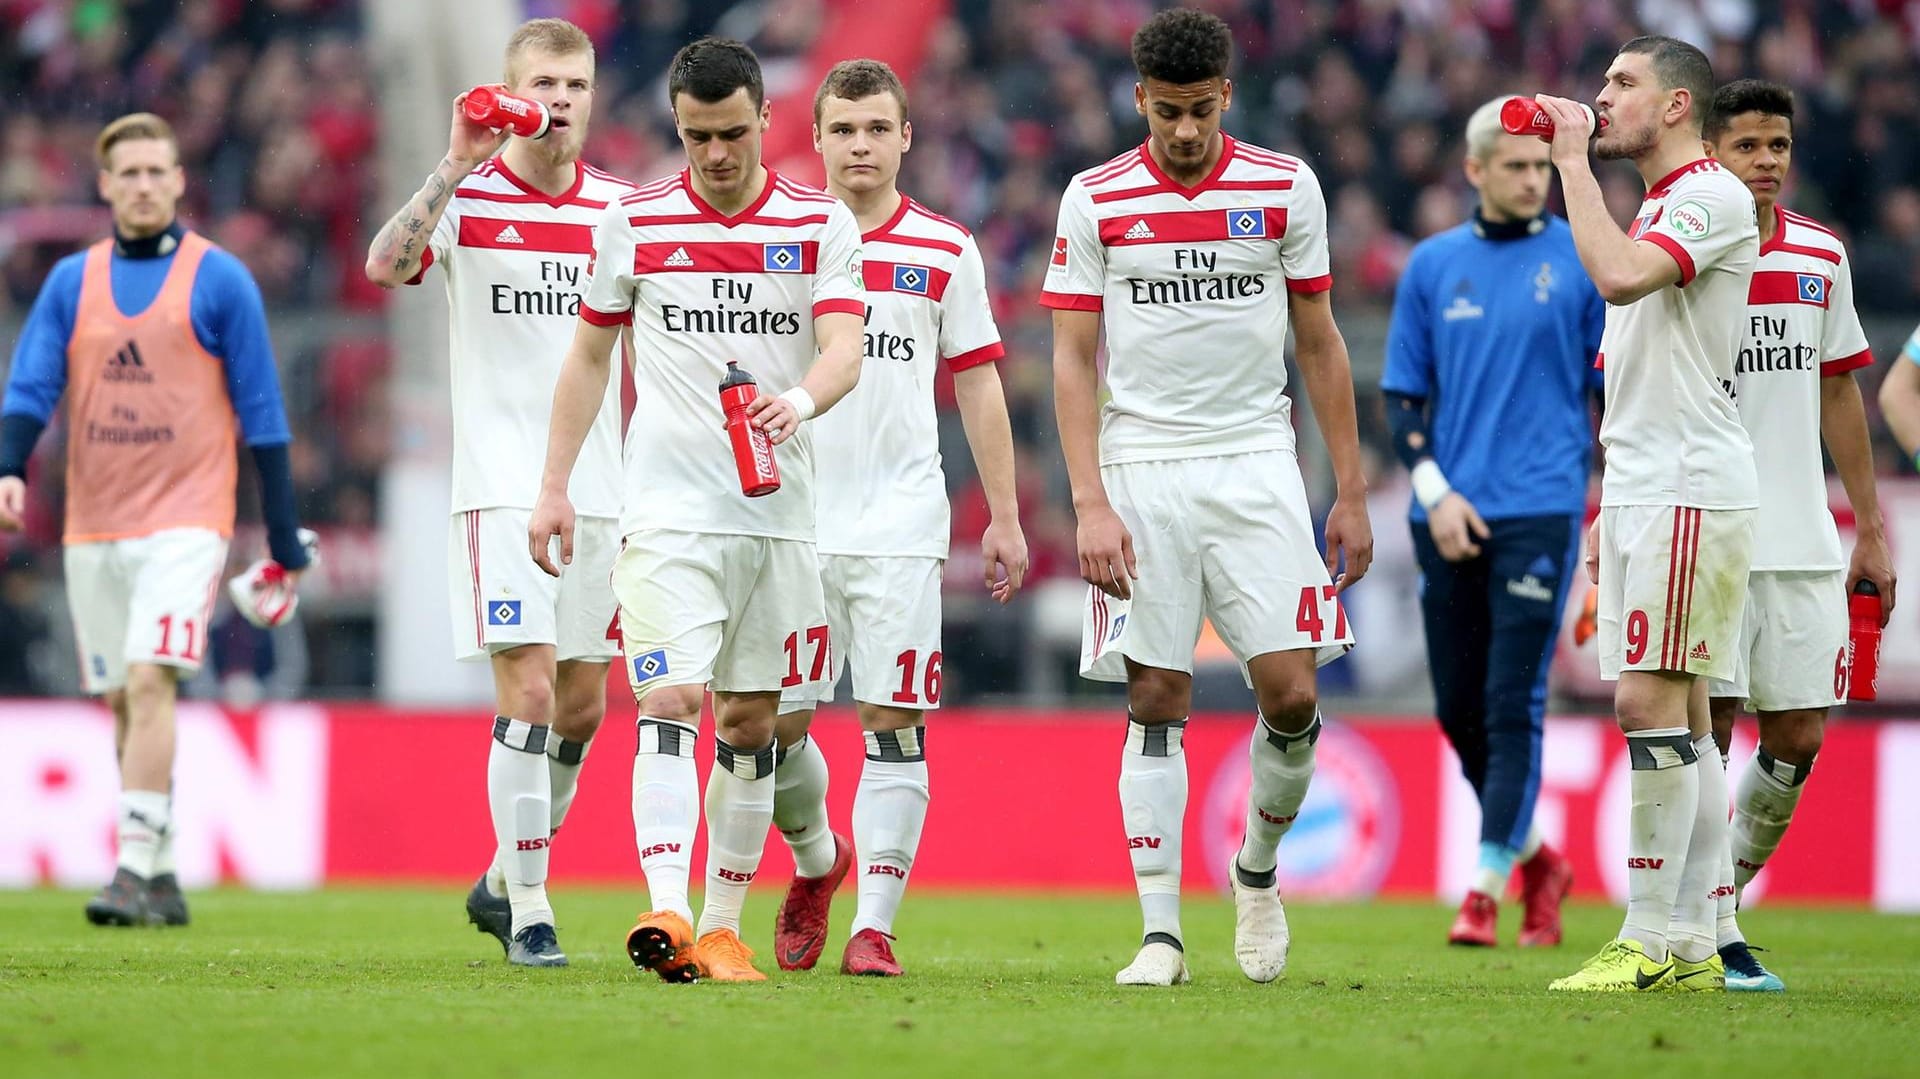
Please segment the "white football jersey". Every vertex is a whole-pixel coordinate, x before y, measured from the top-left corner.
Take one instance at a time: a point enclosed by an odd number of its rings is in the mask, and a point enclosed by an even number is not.
[[[1776,233],[1761,248],[1749,289],[1749,309],[1736,366],[1736,400],[1741,420],[1751,435],[1760,484],[1753,570],[1832,570],[1846,565],[1827,497],[1820,426],[1821,380],[1871,365],[1872,356],[1854,305],[1850,266],[1840,238],[1819,223],[1775,205]]]
[[[1179,186],[1155,163],[1146,144],[1072,178],[1061,200],[1058,230],[1041,301],[1048,308],[1103,312],[1107,342],[1109,402],[1102,408],[1101,464],[1200,457],[1294,448],[1284,351],[1289,319],[1287,292],[1321,292],[1331,287],[1325,204],[1316,176],[1301,160],[1223,136],[1224,149],[1213,173],[1193,188]]]
[[[1759,249],[1754,200],[1744,184],[1713,160],[1703,159],[1676,171],[1650,188],[1628,235],[1659,246],[1680,265],[1680,280],[1627,305],[1608,307],[1600,353],[1605,373],[1605,411],[1600,436],[1605,452],[1602,505],[1664,505],[1706,509],[1753,509],[1759,498],[1752,446],[1733,403],[1734,366],[1747,314],[1748,287]]]
[[[764,394],[777,394],[798,384],[817,357],[814,318],[827,313],[865,313],[859,230],[850,210],[824,192],[781,177],[768,168],[765,190],[755,202],[731,218],[716,211],[694,191],[687,171],[643,186],[607,208],[600,221],[595,262],[581,317],[602,326],[633,322],[637,402],[626,447],[627,495],[622,532],[654,528],[813,541],[815,521],[811,422],[774,450],[782,487],[771,495],[750,499],[742,493],[718,395],[729,359],[755,378]]]
[[[527,185],[497,158],[482,163],[458,185],[434,230],[416,284],[435,263],[444,267],[450,307],[450,375],[453,412],[452,512],[498,507],[532,508],[537,496],[547,447],[553,392],[582,302],[593,250],[593,230],[604,208],[634,189],[632,184],[580,162],[572,190],[551,197]],[[570,497],[578,514],[610,518],[620,515],[620,386],[612,377],[569,484]]]
[[[1000,358],[1005,352],[990,309],[981,255],[964,227],[905,198],[890,221],[862,237],[867,313],[864,362],[859,384],[846,398],[811,423],[817,460],[818,545],[822,554],[946,558],[951,516],[941,460],[933,387],[938,362],[955,372]]]

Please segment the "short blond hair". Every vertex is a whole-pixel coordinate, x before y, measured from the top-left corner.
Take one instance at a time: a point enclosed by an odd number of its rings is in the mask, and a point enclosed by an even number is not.
[[[167,142],[173,149],[177,163],[179,156],[179,145],[173,130],[168,122],[156,114],[141,112],[122,116],[108,123],[97,136],[95,148],[97,164],[103,170],[108,168],[110,150],[121,142],[141,140],[158,140]]]
[[[591,70],[595,60],[595,50],[591,39],[581,28],[567,20],[555,18],[540,18],[523,23],[510,38],[505,48],[504,73],[507,86],[517,85],[518,63],[528,51],[537,50],[556,56],[568,56],[583,53],[587,56]]]

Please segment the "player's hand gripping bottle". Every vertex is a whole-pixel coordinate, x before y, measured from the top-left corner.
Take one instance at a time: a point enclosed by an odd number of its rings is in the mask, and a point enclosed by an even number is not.
[[[1530,96],[1515,96],[1506,100],[1501,107],[1501,120],[1503,128],[1507,133],[1515,135],[1535,135],[1546,141],[1551,141],[1555,132],[1555,125],[1542,106]],[[1595,124],[1595,115],[1591,107],[1583,103],[1579,103],[1587,116],[1591,135],[1597,135],[1606,125],[1604,119]]]
[[[1854,701],[1873,701],[1877,699],[1877,674],[1881,639],[1882,599],[1875,584],[1863,578],[1855,586],[1849,598],[1849,654],[1850,670],[1847,699]]]
[[[780,486],[779,472],[767,430],[753,424],[748,413],[748,407],[758,394],[756,381],[734,361],[728,361],[726,375],[719,387],[721,404],[726,418],[725,422],[743,493],[748,497],[760,497],[777,491]]]
[[[537,140],[547,135],[551,122],[550,112],[543,103],[508,93],[500,88],[482,85],[468,91],[463,107],[466,118],[493,130],[506,129],[516,136]]]

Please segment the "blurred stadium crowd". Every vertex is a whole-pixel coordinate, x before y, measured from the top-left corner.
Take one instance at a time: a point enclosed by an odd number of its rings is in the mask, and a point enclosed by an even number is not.
[[[1800,105],[1791,205],[1835,226],[1850,242],[1860,307],[1883,363],[1920,312],[1920,5],[1883,0],[1202,0],[1234,27],[1240,51],[1229,131],[1305,158],[1319,173],[1329,199],[1337,307],[1353,348],[1364,433],[1388,460],[1375,396],[1385,305],[1412,244],[1463,219],[1473,202],[1459,168],[1462,124],[1475,106],[1501,92],[1545,90],[1590,100],[1618,43],[1647,30],[1707,44],[1720,76],[1758,75],[1794,86]],[[109,220],[94,196],[93,138],[105,119],[141,108],[163,113],[177,126],[189,179],[185,218],[250,265],[268,300],[291,414],[302,518],[342,537],[371,535],[389,439],[380,294],[359,273],[366,242],[385,216],[371,164],[379,133],[360,2],[348,0],[0,0],[0,147],[0,321],[10,341],[52,262],[103,234]],[[1130,33],[1158,3],[1141,0],[955,0],[910,83],[915,133],[901,188],[976,229],[1010,357],[1002,363],[1020,456],[1023,516],[1039,580],[1074,578],[1073,524],[1052,427],[1049,318],[1035,301],[1065,179],[1141,141],[1145,129],[1133,112]],[[528,0],[527,14],[569,17],[597,40],[600,83],[588,159],[617,174],[649,178],[680,167],[659,79],[668,57],[684,41],[709,31],[747,39],[766,61],[770,80],[814,77],[801,68],[823,18],[824,0]],[[58,468],[41,468],[33,528],[0,551],[0,696],[63,691],[69,678],[58,571]],[[972,563],[955,578],[947,650],[951,682],[958,695],[1030,687],[1023,615],[974,608]],[[366,696],[371,682],[371,569],[312,605],[327,632],[282,685],[314,692]],[[968,555],[987,517],[956,420],[944,438],[954,508],[955,556]],[[1624,165],[1604,173],[1609,202],[1624,221],[1640,201],[1639,178]],[[263,650],[239,639],[222,666],[272,670]],[[1405,532],[1398,501],[1377,499],[1375,533]],[[1881,433],[1886,473],[1899,470],[1900,455]],[[47,438],[41,460],[53,465],[59,446]]]

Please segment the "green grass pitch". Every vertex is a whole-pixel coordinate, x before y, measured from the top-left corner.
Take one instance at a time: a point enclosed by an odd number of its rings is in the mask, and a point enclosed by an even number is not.
[[[899,925],[906,979],[847,979],[836,972],[852,897],[843,892],[822,969],[752,986],[667,986],[632,969],[620,944],[640,894],[560,886],[554,896],[571,969],[532,972],[505,967],[499,948],[464,923],[461,889],[335,889],[309,894],[197,893],[188,930],[103,930],[85,925],[77,892],[0,892],[0,1074],[9,1077],[433,1076],[546,1079],[900,1074],[985,1079],[998,1075],[1499,1076],[1575,1075],[1920,1076],[1920,919],[1831,910],[1755,909],[1743,922],[1791,987],[1786,996],[1564,996],[1544,992],[1549,979],[1570,971],[1618,927],[1614,908],[1570,908],[1568,945],[1548,950],[1455,951],[1441,943],[1452,912],[1432,904],[1294,905],[1291,968],[1277,985],[1249,984],[1231,960],[1231,907],[1219,898],[1189,899],[1184,917],[1193,985],[1172,990],[1120,989],[1111,980],[1138,942],[1137,908],[1129,896],[910,895]],[[747,939],[770,970],[774,889],[758,890],[749,905]],[[1510,939],[1519,911],[1508,908],[1502,930]]]

